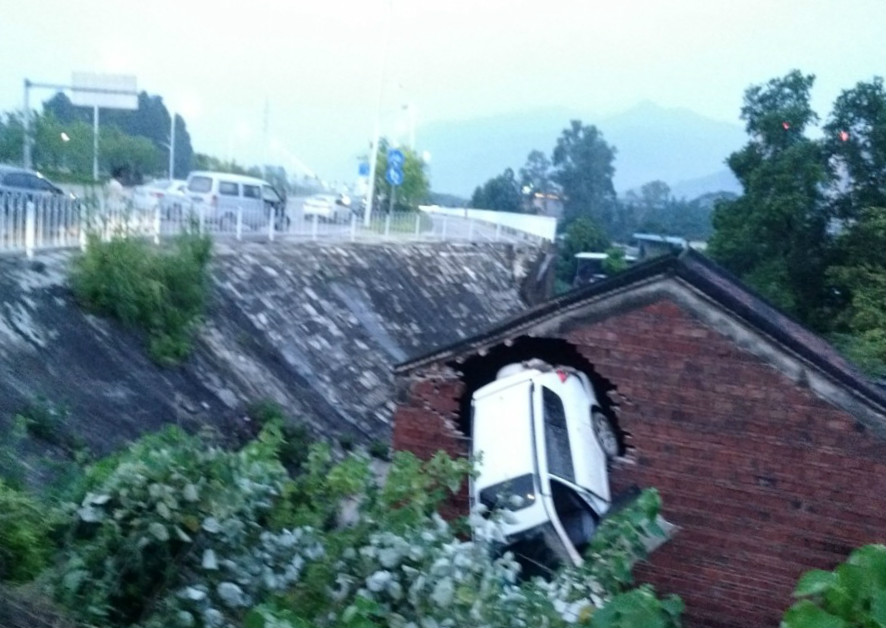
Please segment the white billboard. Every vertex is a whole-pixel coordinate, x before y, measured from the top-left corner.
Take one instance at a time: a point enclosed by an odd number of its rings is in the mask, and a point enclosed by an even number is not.
[[[137,83],[135,75],[104,74],[80,72],[73,72],[72,77],[72,90],[71,103],[77,106],[83,106],[116,109],[138,109]]]

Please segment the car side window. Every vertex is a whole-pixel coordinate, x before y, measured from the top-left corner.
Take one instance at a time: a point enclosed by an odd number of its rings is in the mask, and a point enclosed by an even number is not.
[[[268,185],[264,185],[263,188],[263,200],[276,203],[281,201],[280,197],[274,189]]]
[[[256,185],[243,184],[243,194],[244,198],[257,199],[261,198],[260,187]]]
[[[575,483],[575,475],[566,420],[565,409],[561,398],[554,392],[546,387],[542,387],[542,403],[548,471],[553,475]]]
[[[28,183],[28,175],[21,173],[8,173],[3,180],[4,185],[11,187],[24,188],[30,187]]]
[[[239,196],[239,186],[236,182],[219,181],[219,194],[227,196]]]
[[[46,180],[32,175],[30,178],[30,187],[35,190],[47,192],[55,192],[56,188]]]

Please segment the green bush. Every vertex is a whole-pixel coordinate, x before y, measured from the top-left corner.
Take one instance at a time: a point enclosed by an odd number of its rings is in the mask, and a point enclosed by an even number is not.
[[[44,506],[23,493],[7,486],[0,479],[0,580],[20,582],[32,579],[42,570],[51,554],[52,546],[50,533],[56,517]]]
[[[299,472],[307,459],[311,437],[307,428],[303,425],[287,418],[282,408],[277,403],[270,400],[260,400],[249,405],[246,410],[247,415],[262,428],[267,425],[275,424],[280,432],[282,439],[277,450],[278,458],[290,473],[294,474]]]
[[[816,627],[841,628],[886,628],[886,545],[868,545],[853,551],[846,562],[840,565],[834,571],[812,570],[801,575],[793,595],[800,599],[785,614],[781,623],[781,628],[811,628]]]
[[[278,541],[296,535],[304,542],[304,551],[316,552],[307,532],[283,531],[275,535],[267,533],[263,522],[287,474],[275,458],[276,437],[264,435],[240,451],[230,452],[203,444],[199,439],[172,427],[160,433],[144,438],[125,451],[87,470],[84,495],[74,516],[63,555],[53,581],[56,598],[86,622],[102,625],[129,625],[156,613],[165,614],[166,625],[193,625],[195,616],[204,616],[202,623],[211,623],[208,619],[234,584],[228,581],[248,575],[250,583],[235,585],[252,596],[269,580],[284,584],[296,574],[280,575],[277,563],[271,560],[280,549]],[[184,586],[189,580],[200,583],[200,590]],[[271,558],[256,559],[256,548]]]
[[[114,318],[129,326],[147,333],[151,358],[163,364],[176,364],[189,355],[194,330],[204,310],[209,284],[207,266],[210,258],[211,242],[208,236],[189,233],[178,237],[171,248],[158,248],[143,240],[135,238],[114,237],[109,241],[102,241],[95,235],[90,236],[86,252],[75,261],[71,279],[74,292],[83,305],[96,313]]]

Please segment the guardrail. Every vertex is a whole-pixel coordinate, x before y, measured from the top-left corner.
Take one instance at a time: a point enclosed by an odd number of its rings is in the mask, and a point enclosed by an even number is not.
[[[553,217],[519,213],[467,208],[453,208],[433,205],[434,206],[419,206],[419,210],[434,214],[498,225],[508,229],[513,232],[526,233],[543,240],[553,241],[556,235],[557,219]]]
[[[539,240],[537,235],[483,220],[424,212],[398,212],[373,216],[370,225],[366,226],[362,217],[350,212],[336,220],[324,220],[316,215],[304,217],[293,211],[279,212],[271,219],[271,211],[257,217],[254,212],[228,212],[220,219],[197,204],[174,207],[137,208],[129,201],[112,202],[105,198],[95,197],[87,201],[55,196],[33,197],[15,194],[1,194],[0,199],[0,253],[15,253],[33,256],[36,251],[69,248],[85,248],[89,232],[106,239],[116,236],[151,238],[155,243],[192,228],[225,239],[271,241],[282,239],[357,241],[385,239],[493,241],[512,241]]]

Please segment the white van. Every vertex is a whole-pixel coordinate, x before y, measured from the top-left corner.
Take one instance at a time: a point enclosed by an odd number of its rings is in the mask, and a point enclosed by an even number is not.
[[[189,174],[187,179],[186,194],[193,203],[193,210],[198,213],[203,211],[206,221],[218,224],[222,230],[231,230],[236,224],[238,210],[242,212],[242,220],[244,225],[255,228],[267,225],[272,215],[278,223],[288,224],[288,218],[285,213],[285,198],[270,184],[262,179],[241,175],[208,171],[194,171]]]
[[[618,440],[612,425],[601,410],[592,386],[585,374],[570,367],[552,366],[538,359],[500,369],[496,380],[476,391],[472,397],[472,454],[478,473],[470,482],[471,509],[475,512],[486,512],[497,509],[507,511],[501,526],[509,548],[528,572],[537,567],[547,571],[561,564],[581,565],[582,553],[611,504],[606,458],[618,455]]]

